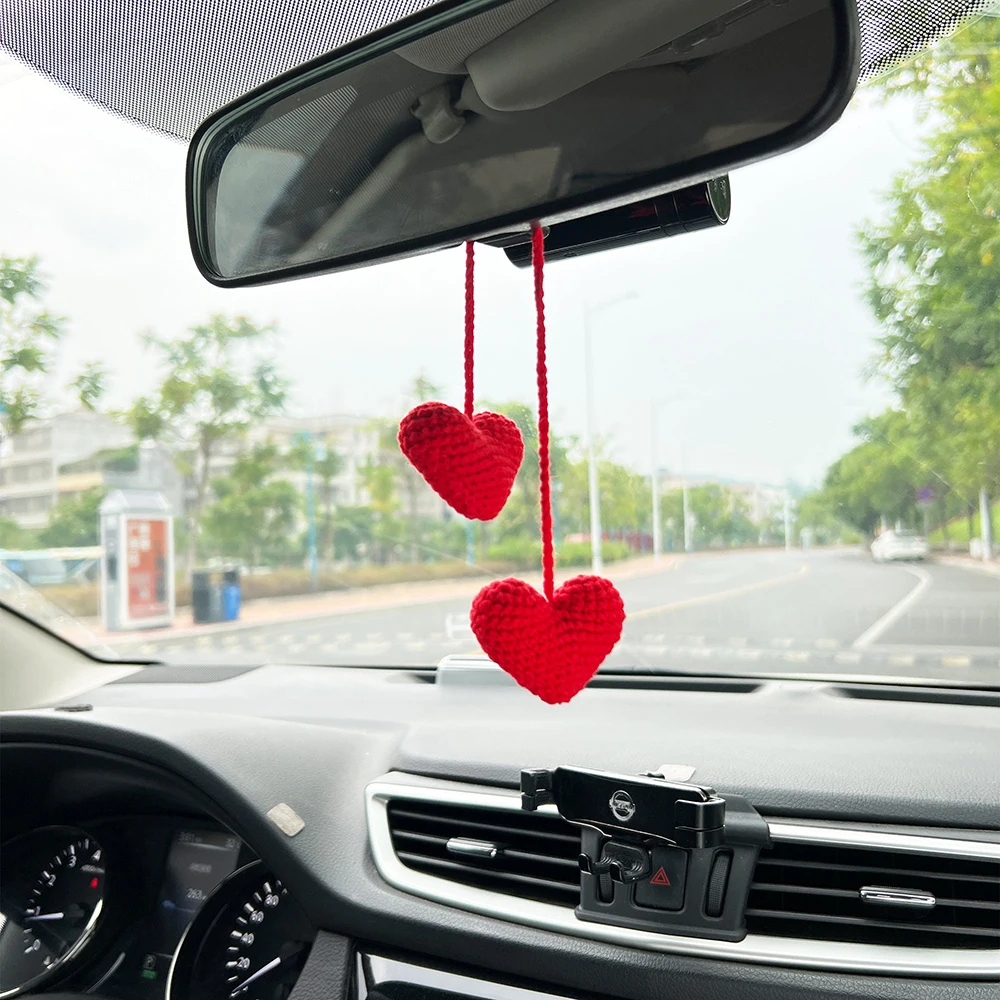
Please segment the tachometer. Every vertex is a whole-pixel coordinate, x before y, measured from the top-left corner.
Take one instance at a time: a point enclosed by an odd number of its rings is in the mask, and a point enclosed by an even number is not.
[[[305,913],[283,885],[260,861],[235,873],[220,885],[185,933],[172,966],[168,983],[168,996],[177,1000],[285,1000],[295,984],[307,957],[316,932]]]
[[[0,997],[8,997],[40,984],[81,951],[93,934],[101,913],[104,899],[105,870],[103,849],[96,839],[81,830],[64,827],[51,827],[32,832],[3,847],[3,880],[0,884]]]

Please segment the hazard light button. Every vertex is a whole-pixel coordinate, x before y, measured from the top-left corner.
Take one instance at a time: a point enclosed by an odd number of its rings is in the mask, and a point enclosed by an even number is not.
[[[679,910],[683,908],[687,861],[687,852],[681,848],[663,847],[654,847],[651,851],[651,862],[649,874],[646,878],[636,882],[634,900],[637,906],[666,910]]]

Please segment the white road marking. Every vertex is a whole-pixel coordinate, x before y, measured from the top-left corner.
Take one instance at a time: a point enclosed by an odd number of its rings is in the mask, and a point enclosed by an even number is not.
[[[727,641],[729,646],[742,648],[747,646],[748,642],[748,637],[730,637]]]
[[[774,648],[782,648],[786,649],[792,647],[794,640],[791,638],[778,637],[780,638],[771,638],[769,645]]]
[[[941,659],[942,666],[953,667],[967,667],[971,665],[971,657],[967,656],[946,656]]]
[[[889,657],[889,664],[895,666],[912,666],[915,662],[915,656],[911,655],[894,655]]]
[[[791,651],[783,654],[782,659],[787,662],[792,662],[799,663],[808,661],[811,655],[811,653],[807,651]]]
[[[914,588],[875,622],[852,643],[854,649],[864,649],[870,646],[905,614],[931,584],[931,576],[924,568],[913,566],[902,566],[898,567],[918,578],[918,583]]]
[[[815,647],[822,649],[834,649],[838,648],[840,644],[837,640],[830,638],[820,638],[815,641]]]
[[[854,664],[860,662],[862,658],[860,654],[847,652],[837,652],[834,656],[835,662],[842,663],[850,663]]]

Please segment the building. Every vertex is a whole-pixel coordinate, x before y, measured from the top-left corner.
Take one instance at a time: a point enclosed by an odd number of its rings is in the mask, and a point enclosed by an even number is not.
[[[270,442],[276,446],[281,454],[287,453],[306,440],[310,441],[317,455],[322,456],[324,450],[337,452],[342,461],[341,471],[331,480],[329,502],[335,506],[355,506],[366,502],[363,486],[362,469],[378,451],[378,436],[370,418],[345,414],[335,414],[308,418],[281,416],[269,418],[251,430],[250,443]],[[305,470],[292,469],[282,473],[304,494],[307,477]],[[314,481],[314,486],[318,492],[319,484]]]
[[[0,516],[12,519],[22,527],[37,528],[46,525],[52,508],[61,500],[73,499],[94,486],[103,485],[103,472],[98,467],[73,469],[75,465],[99,452],[123,448],[134,442],[130,429],[117,423],[108,415],[82,409],[29,423],[22,431],[6,439],[0,449]]]

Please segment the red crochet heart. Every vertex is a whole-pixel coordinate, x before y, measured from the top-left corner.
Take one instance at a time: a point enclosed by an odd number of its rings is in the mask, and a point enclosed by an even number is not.
[[[513,578],[497,581],[484,587],[473,600],[470,618],[471,627],[484,652],[523,686],[549,704],[565,703],[583,689],[620,638],[625,615],[622,598],[610,581],[597,576],[581,575],[569,580],[555,591],[551,602],[524,581]]]
[[[510,493],[523,457],[523,442],[516,424],[507,417],[486,411],[475,414],[471,419],[457,409],[441,402],[426,402],[412,409],[400,423],[398,441],[402,452],[429,484],[456,512],[470,519],[491,520],[501,511]]]

